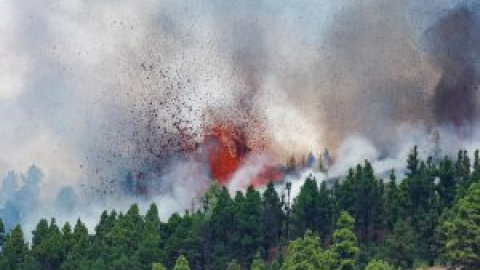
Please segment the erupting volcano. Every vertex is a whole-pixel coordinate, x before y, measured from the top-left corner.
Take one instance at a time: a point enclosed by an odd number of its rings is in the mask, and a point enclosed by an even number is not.
[[[220,124],[206,131],[204,143],[207,150],[208,160],[210,171],[213,177],[222,184],[226,184],[226,183],[240,167],[243,160],[252,149],[247,144],[245,134],[240,130],[233,127]]]
[[[120,202],[130,203],[138,198],[165,202],[167,211],[189,209],[192,198],[200,197],[214,180],[234,193],[251,185],[259,187],[271,181],[295,182],[313,173],[318,179],[341,177],[359,162],[369,159],[377,171],[389,172],[394,168],[402,168],[408,149],[417,144],[426,153],[434,146],[438,156],[455,154],[459,148],[474,149],[480,144],[480,2],[472,0],[446,1],[402,1],[380,0],[356,1],[286,1],[270,0],[248,1],[130,1],[49,1],[40,5],[35,1],[0,0],[0,53],[2,57],[0,64],[0,173],[7,179],[0,186],[0,208],[12,205],[21,213],[10,219],[15,221],[34,214],[45,214],[51,209],[32,202],[27,208],[24,197],[46,199],[67,189],[59,199],[61,206],[73,191],[85,205],[107,202],[116,208]],[[17,186],[8,171],[22,172],[33,163],[44,172],[44,184],[33,181],[26,196],[16,194],[23,182],[19,174]],[[317,154],[327,147],[330,154],[310,162],[300,159],[309,153]],[[302,162],[283,164],[293,156]]]
[[[250,154],[257,152],[259,155],[266,150],[260,147],[254,148],[249,146],[246,132],[240,127],[229,124],[222,123],[206,129],[204,140],[204,146],[207,152],[207,158],[211,177],[223,185],[227,185],[237,171],[244,165]],[[265,163],[261,170],[247,182],[254,186],[264,185],[270,181],[277,181],[281,180],[281,171],[273,165],[273,161]]]

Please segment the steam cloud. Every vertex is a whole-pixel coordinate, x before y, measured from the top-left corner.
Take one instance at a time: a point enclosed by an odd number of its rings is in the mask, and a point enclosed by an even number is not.
[[[249,145],[267,145],[269,156],[283,162],[288,156],[331,149],[336,160],[329,176],[341,176],[348,167],[369,157],[377,170],[384,171],[401,166],[410,147],[416,143],[428,154],[434,146],[433,134],[440,133],[443,155],[461,147],[471,149],[478,146],[479,139],[477,96],[480,80],[480,5],[474,1],[399,1],[373,0],[360,2],[351,0],[247,1],[153,1],[108,0],[92,1],[73,0],[49,2],[26,0],[6,0],[0,2],[0,121],[0,173],[5,176],[0,192],[1,216],[11,224],[19,221],[32,227],[38,216],[55,215],[64,220],[73,219],[80,214],[84,220],[95,218],[103,208],[126,207],[133,201],[140,201],[144,208],[151,201],[158,201],[165,217],[176,210],[190,208],[193,199],[201,195],[210,182],[200,144],[207,126],[220,120],[244,128]],[[130,177],[142,179],[154,193],[143,199],[125,193],[133,188],[125,178],[130,173]],[[265,157],[260,154],[253,157],[255,164],[236,173],[231,188],[235,189],[242,181],[242,173],[251,174]],[[23,178],[12,171],[21,172],[35,163]],[[37,201],[19,204],[25,196]],[[186,150],[195,152],[194,156],[182,155]]]

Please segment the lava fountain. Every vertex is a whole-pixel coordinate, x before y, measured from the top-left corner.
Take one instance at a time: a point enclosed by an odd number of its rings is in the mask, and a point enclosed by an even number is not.
[[[249,145],[247,132],[242,128],[232,124],[218,123],[206,130],[203,143],[207,152],[207,157],[209,169],[212,178],[216,180],[222,185],[228,185],[232,178],[242,167],[246,165],[246,161],[254,154],[263,154],[269,156],[265,147],[255,146]],[[279,181],[282,177],[282,173],[280,168],[274,165],[276,163],[271,159],[267,159],[268,161],[263,163],[260,169],[251,175],[252,179],[247,179],[247,183],[256,187],[264,185],[271,181]]]

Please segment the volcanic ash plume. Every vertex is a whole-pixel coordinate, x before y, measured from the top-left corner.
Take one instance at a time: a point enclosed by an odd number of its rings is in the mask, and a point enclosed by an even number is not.
[[[463,146],[469,149],[479,146],[477,91],[479,86],[480,32],[479,4],[474,1],[425,1],[352,0],[330,1],[324,0],[192,1],[74,0],[49,2],[4,0],[0,2],[0,54],[3,60],[0,64],[0,137],[0,171],[5,177],[0,194],[1,215],[11,223],[28,223],[40,216],[56,215],[66,220],[80,214],[86,220],[105,208],[124,208],[134,201],[145,207],[151,202],[158,202],[164,217],[175,211],[191,208],[214,179],[232,190],[242,189],[251,184],[260,187],[268,181],[284,179],[287,169],[282,164],[292,156],[298,161],[311,152],[315,157],[328,148],[332,160],[328,177],[340,177],[352,166],[366,158],[381,172],[402,166],[409,149],[417,143],[426,155],[435,147],[447,155]],[[305,169],[285,177],[293,182],[311,173],[324,180],[327,174],[308,162],[303,162]],[[26,193],[37,201],[27,205],[19,202]],[[39,166],[20,176],[32,164]]]
[[[480,81],[480,74],[479,70],[480,64],[480,18],[478,12],[480,6],[476,5],[470,9],[468,7],[462,6],[454,10],[450,11],[425,32],[424,38],[428,44],[432,60],[440,70],[441,77],[436,86],[433,99],[435,116],[438,124],[452,124],[458,127],[467,127],[476,122],[477,93]]]

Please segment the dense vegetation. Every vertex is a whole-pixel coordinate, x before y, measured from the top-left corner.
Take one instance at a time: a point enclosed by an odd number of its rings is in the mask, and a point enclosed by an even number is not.
[[[205,194],[202,210],[172,215],[167,222],[160,222],[156,205],[152,205],[145,215],[140,215],[138,205],[134,205],[125,213],[103,212],[94,234],[90,234],[80,219],[74,225],[66,224],[61,227],[54,221],[41,220],[34,231],[31,244],[26,243],[20,225],[6,234],[0,221],[0,269],[60,269],[64,270],[103,269],[133,270],[140,269],[202,269],[217,270],[232,269],[310,270],[357,269],[378,270],[409,269],[423,265],[450,265],[470,269],[480,269],[480,161],[478,150],[472,163],[464,150],[460,151],[456,160],[446,157],[438,161],[431,158],[425,161],[419,159],[416,147],[408,157],[405,179],[397,180],[394,173],[386,180],[377,178],[369,161],[350,170],[346,177],[329,185],[325,181],[319,184],[313,177],[306,180],[298,196],[290,202],[289,193],[280,196],[271,183],[262,193],[250,187],[245,193],[237,192],[232,198],[226,188],[215,185]]]

